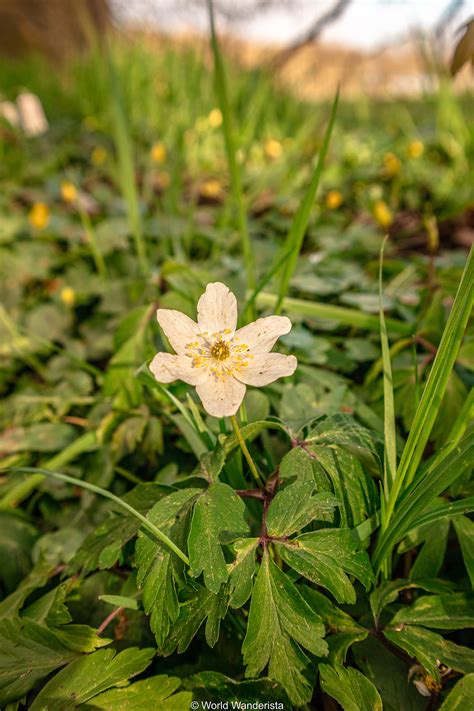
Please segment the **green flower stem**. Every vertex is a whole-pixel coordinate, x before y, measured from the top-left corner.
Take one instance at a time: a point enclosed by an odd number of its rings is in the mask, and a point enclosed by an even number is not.
[[[89,216],[85,210],[78,202],[78,210],[83,228],[86,236],[88,245],[90,248],[93,260],[98,274],[103,278],[107,278],[107,270],[103,256],[99,248],[93,227]]]
[[[264,489],[264,484],[262,480],[255,464],[245,442],[236,417],[234,415],[230,417],[234,432],[238,440],[243,453],[246,459],[253,476],[257,485],[260,489]]]
[[[140,520],[144,527],[172,551],[188,566],[190,563],[188,557],[177,547],[174,542],[141,513],[117,496],[102,488],[88,482],[60,473],[38,468],[28,467],[18,467],[9,471],[13,472],[33,474],[36,477],[40,475],[45,477],[49,477],[75,485],[93,492],[111,500]]]

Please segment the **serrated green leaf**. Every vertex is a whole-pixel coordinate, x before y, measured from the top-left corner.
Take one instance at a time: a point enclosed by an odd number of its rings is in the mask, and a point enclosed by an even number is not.
[[[379,439],[378,435],[357,422],[354,418],[349,415],[340,413],[320,419],[305,438],[305,446],[311,451],[313,447],[328,446],[337,446],[346,450],[375,469],[379,468],[375,446]]]
[[[367,475],[357,458],[350,453],[338,447],[313,446],[311,450],[316,461],[315,467],[320,469],[328,476],[334,494],[342,502],[339,510],[341,525],[345,527],[354,527],[376,512],[378,507],[378,499],[373,479]]]
[[[131,647],[117,654],[114,649],[100,650],[75,660],[59,672],[47,683],[36,697],[30,707],[30,711],[64,711],[73,709],[112,687],[124,684],[127,680],[140,673],[149,665],[155,652],[153,649],[139,649],[135,647]]]
[[[197,591],[190,599],[180,605],[178,617],[172,628],[169,636],[166,640],[160,652],[166,656],[170,655],[175,651],[181,653],[185,651],[205,620],[207,620],[205,632],[207,644],[213,648],[219,638],[220,622],[227,612],[228,596],[223,588],[218,594],[214,594],[204,587],[198,586]]]
[[[150,623],[159,647],[163,645],[172,624],[176,619],[179,613],[176,580],[181,574],[183,564],[171,550],[155,539],[145,530],[141,528],[136,546],[137,584],[142,590],[145,613],[151,615]],[[184,547],[192,504],[201,491],[191,488],[174,492],[158,501],[149,512],[147,517],[179,546]]]
[[[256,552],[259,542],[258,538],[240,539],[234,543],[232,547],[236,557],[232,563],[228,564],[229,584],[229,602],[230,606],[237,609],[243,606],[250,596],[252,588],[256,565]]]
[[[349,615],[341,610],[335,605],[324,595],[305,585],[301,585],[299,588],[303,597],[308,603],[322,619],[328,631],[329,661],[343,663],[345,659],[348,649],[355,643],[364,640],[369,633],[369,630],[361,626]]]
[[[280,490],[272,500],[268,509],[266,522],[269,535],[278,537],[287,536],[304,528],[315,519],[322,519],[332,512],[339,502],[337,498],[325,493],[313,494],[316,482],[303,480],[292,483]]]
[[[404,650],[411,656],[417,659],[430,675],[439,681],[438,661],[454,670],[465,674],[474,672],[474,651],[444,638],[440,635],[421,627],[409,625],[400,625],[395,628],[390,627],[384,630],[384,636],[391,642]]]
[[[24,579],[23,579],[14,592],[7,596],[0,603],[0,619],[10,616],[20,610],[25,600],[35,589],[43,587],[47,582],[54,570],[48,561],[40,560]]]
[[[390,626],[397,626],[401,624],[410,624],[439,629],[460,629],[474,627],[474,593],[454,593],[443,595],[431,595],[418,598],[411,606],[402,608],[391,620]]]
[[[372,581],[373,575],[369,559],[365,551],[359,550],[350,530],[346,529],[327,529],[305,534],[290,541],[276,543],[279,553],[288,565],[311,581],[328,589],[334,596],[338,602],[354,603],[356,599],[355,590],[346,573],[354,576],[364,584],[366,590]]]
[[[41,679],[56,669],[75,659],[77,652],[73,651],[60,640],[56,634],[49,629],[32,621],[18,618],[0,620],[0,703],[5,704],[20,698],[26,693]]]
[[[112,511],[111,515],[91,533],[87,536],[70,564],[72,572],[82,570],[88,572],[97,568],[104,569],[112,567],[117,561],[124,545],[136,535],[141,525],[140,521],[133,516],[126,513],[121,509],[114,511],[114,507],[111,507]],[[123,496],[123,499],[141,513],[146,514],[156,502],[174,490],[170,487],[153,483],[142,483]]]
[[[213,671],[205,671],[193,675],[183,680],[183,685],[187,688],[192,690],[195,699],[204,700],[239,702],[240,704],[247,703],[264,702],[271,698],[273,702],[281,702],[285,709],[288,705],[288,699],[282,687],[273,680],[265,678],[237,681],[221,673]]]
[[[244,517],[245,505],[230,486],[216,481],[200,496],[194,507],[188,542],[188,549],[192,573],[196,578],[203,572],[205,585],[211,592],[218,593],[221,586],[228,579],[228,572],[221,544],[246,535],[249,529]]]
[[[474,522],[465,516],[458,516],[453,521],[455,530],[458,537],[465,566],[468,573],[471,584],[474,590]]]
[[[164,675],[159,675],[133,683],[123,688],[114,688],[94,697],[91,706],[95,709],[102,709],[106,711],[149,711],[155,711],[158,707],[167,711],[188,711],[193,697],[192,693],[187,691],[181,691],[174,693],[181,685],[181,679]]]
[[[376,626],[378,626],[378,622],[382,611],[386,606],[396,601],[400,592],[407,589],[415,589],[419,588],[428,592],[441,594],[451,592],[451,588],[449,584],[441,580],[419,580],[396,579],[392,581],[384,581],[381,585],[371,592],[369,599],[372,612]]]
[[[383,707],[381,698],[377,690],[370,680],[359,671],[350,667],[346,668],[339,664],[332,666],[325,664],[320,664],[319,669],[322,690],[333,698],[337,700],[345,711],[382,711]]]
[[[458,681],[440,707],[439,711],[464,711],[469,708],[474,698],[474,673],[470,673]]]
[[[281,683],[293,704],[302,705],[310,700],[312,693],[312,687],[305,674],[309,661],[299,645],[319,656],[325,656],[328,650],[326,642],[322,639],[324,635],[324,626],[319,616],[310,608],[286,574],[281,571],[271,559],[267,548],[264,555],[253,589],[246,636],[242,648],[247,677],[256,676],[268,666],[268,676]]]
[[[282,481],[295,478],[300,481],[314,481],[313,469],[311,459],[302,447],[294,447],[285,455],[281,461],[280,466],[279,476]]]

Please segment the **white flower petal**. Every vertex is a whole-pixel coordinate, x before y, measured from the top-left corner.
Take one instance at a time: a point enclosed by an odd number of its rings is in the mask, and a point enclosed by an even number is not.
[[[281,377],[292,375],[297,367],[297,360],[295,356],[276,353],[269,353],[257,355],[247,361],[248,365],[240,370],[235,372],[235,377],[245,384],[260,387],[268,384]]]
[[[197,368],[193,366],[193,359],[182,355],[174,355],[169,353],[161,352],[155,356],[149,366],[150,369],[157,381],[163,383],[169,383],[179,379],[189,384],[194,386],[206,380],[208,376],[207,368],[203,367]]]
[[[268,316],[270,317],[259,318],[254,322],[236,331],[234,338],[236,345],[245,344],[248,348],[249,352],[256,354],[268,353],[271,349],[279,337],[288,333],[291,329],[292,325],[288,317],[281,316]]]
[[[232,376],[226,376],[216,377],[213,375],[209,375],[208,379],[203,383],[197,385],[196,391],[202,402],[204,409],[211,415],[215,417],[221,417],[234,415],[237,411],[244,398],[246,390],[246,386],[242,383],[238,381]]]
[[[237,303],[235,295],[223,284],[219,282],[207,284],[206,290],[200,298],[197,306],[198,322],[201,331],[206,331],[211,334],[221,331],[228,330],[232,333],[234,332],[237,324]]]
[[[163,330],[171,345],[178,354],[182,355],[186,354],[186,345],[199,339],[199,330],[198,326],[193,320],[183,313],[176,310],[166,309],[157,309],[157,319],[159,324]]]

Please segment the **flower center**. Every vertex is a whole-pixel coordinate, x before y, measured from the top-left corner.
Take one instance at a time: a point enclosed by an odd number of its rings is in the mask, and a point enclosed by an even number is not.
[[[222,339],[218,339],[212,346],[210,350],[211,357],[215,359],[220,361],[224,360],[228,358],[230,354],[230,349],[228,343]]]

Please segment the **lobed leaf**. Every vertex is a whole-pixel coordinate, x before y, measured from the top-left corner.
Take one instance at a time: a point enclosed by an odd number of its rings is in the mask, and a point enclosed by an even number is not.
[[[188,546],[191,570],[195,578],[204,572],[204,581],[207,588],[217,594],[222,584],[227,581],[228,572],[222,548],[223,543],[228,543],[248,533],[248,525],[244,519],[245,505],[229,485],[219,482],[214,482],[198,499],[194,508],[188,540]]]
[[[367,589],[374,578],[367,552],[359,550],[350,530],[346,529],[325,529],[318,531],[304,534],[293,540],[275,544],[280,555],[290,567],[311,581],[328,589],[340,603],[354,603],[356,599],[355,590],[347,574],[355,576]]]
[[[271,559],[267,548],[264,555],[253,589],[246,636],[242,648],[247,677],[256,676],[268,666],[268,676],[281,683],[293,704],[298,706],[308,702],[312,694],[312,686],[307,677],[309,660],[302,650],[301,646],[320,657],[328,653],[327,643],[323,640],[324,626],[321,619],[304,600],[296,587],[285,573],[280,570]]]
[[[341,705],[344,711],[382,711],[383,707],[381,698],[377,690],[370,680],[359,671],[350,667],[344,667],[337,663],[332,666],[325,664],[319,665],[319,669],[322,689],[330,696],[338,701]]]

